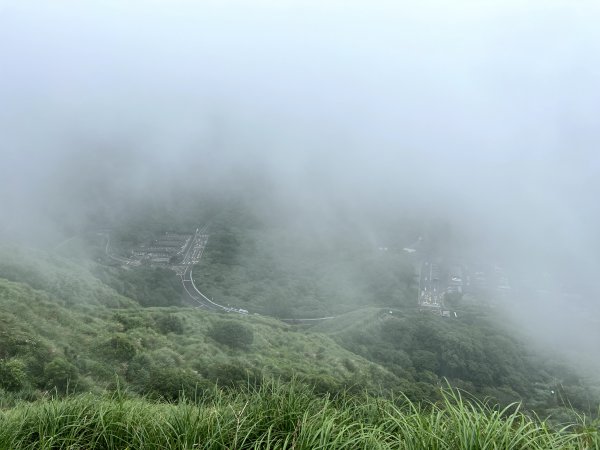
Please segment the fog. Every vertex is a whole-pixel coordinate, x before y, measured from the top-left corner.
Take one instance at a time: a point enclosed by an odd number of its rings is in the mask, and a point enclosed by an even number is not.
[[[0,4],[0,181],[0,233],[5,240],[29,240],[34,235],[57,240],[86,223],[99,210],[120,214],[127,202],[178,191],[253,192],[258,203],[275,203],[279,214],[289,214],[313,227],[335,227],[336,220],[352,221],[371,238],[379,219],[398,220],[404,214],[445,221],[470,242],[471,252],[488,254],[516,267],[535,266],[536,273],[551,274],[551,291],[568,285],[587,307],[596,307],[600,218],[598,214],[600,118],[600,6],[595,2],[506,2],[212,1],[53,2],[4,0]],[[532,312],[544,309],[544,336],[564,320],[564,299],[531,304]],[[569,333],[594,348],[600,341],[598,334]],[[577,320],[565,328],[577,330]]]

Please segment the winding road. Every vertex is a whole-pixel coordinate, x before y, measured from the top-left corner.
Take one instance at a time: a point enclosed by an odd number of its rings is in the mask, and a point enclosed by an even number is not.
[[[193,277],[193,271],[194,265],[200,261],[208,240],[207,231],[209,225],[205,225],[197,229],[193,236],[192,236],[183,252],[182,262],[173,268],[181,280],[184,291],[190,301],[199,307],[210,311],[232,313],[243,315],[249,315],[248,311],[240,308],[224,306],[217,303],[210,299],[196,287]],[[341,316],[331,316],[304,318],[281,318],[273,317],[288,324],[311,324],[334,319]],[[105,252],[108,257],[116,261],[126,265],[140,265],[139,261],[129,259],[116,255],[110,251],[110,233],[106,232],[101,234],[105,235],[107,240],[105,248]],[[381,308],[387,310],[392,308]]]
[[[208,226],[206,225],[201,228],[197,229],[186,249],[184,253],[183,263],[177,272],[181,278],[182,284],[185,292],[192,302],[197,303],[199,307],[214,311],[233,313],[243,315],[249,315],[248,311],[240,308],[223,306],[210,299],[200,291],[194,283],[193,274],[193,266],[200,260],[207,242],[207,238],[206,233]],[[312,323],[333,319],[339,316],[326,316],[328,317],[308,318],[301,318],[277,319],[283,322],[291,324]]]
[[[247,314],[247,311],[235,308],[231,308],[215,303],[200,291],[195,284],[193,278],[193,267],[201,258],[205,248],[207,241],[206,231],[209,226],[206,225],[201,228],[198,228],[189,243],[184,253],[182,265],[180,265],[177,271],[181,279],[184,290],[189,298],[195,303],[199,304],[199,306],[208,310],[226,312],[232,312],[240,314]]]

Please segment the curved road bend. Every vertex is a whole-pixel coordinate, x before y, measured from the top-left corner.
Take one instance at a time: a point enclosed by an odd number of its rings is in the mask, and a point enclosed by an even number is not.
[[[230,308],[225,307],[216,303],[212,301],[198,290],[193,280],[193,266],[191,265],[186,268],[186,269],[181,278],[184,289],[190,298],[192,299],[202,307],[210,310],[217,311],[229,311]]]
[[[201,243],[201,236],[205,234],[207,226],[203,226],[201,230],[197,231],[191,240],[185,253],[184,258],[185,269],[181,275],[182,284],[187,295],[196,303],[207,310],[225,312],[231,312],[243,315],[249,314],[248,312],[234,307],[227,307],[214,302],[201,292],[194,283],[193,276],[193,265],[198,262],[203,253],[206,240]],[[291,324],[312,323],[320,321],[333,319],[338,316],[327,316],[329,317],[313,318],[279,319],[283,322]],[[194,249],[198,249],[195,258],[190,256],[194,253]]]
[[[199,243],[200,236],[205,234],[209,225],[205,225],[200,230],[196,232],[185,253],[184,262],[186,265],[185,270],[181,276],[183,286],[188,296],[202,307],[213,311],[232,312],[244,315],[248,312],[242,312],[237,308],[229,308],[214,302],[204,295],[196,286],[193,280],[193,267],[194,263],[198,262],[203,252],[206,241]],[[334,316],[330,316],[313,318],[295,318],[277,319],[285,323],[292,324],[307,324],[334,319],[340,316],[338,315]],[[190,252],[197,244],[200,246],[199,252],[195,262],[189,256]],[[390,307],[382,307],[383,310],[393,310],[396,308]],[[420,237],[415,244],[420,243]]]

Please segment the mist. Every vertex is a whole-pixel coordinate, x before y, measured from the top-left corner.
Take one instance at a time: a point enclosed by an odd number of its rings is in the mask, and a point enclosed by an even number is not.
[[[0,166],[1,238],[10,241],[40,238],[56,242],[98,217],[125,214],[130,204],[151,198],[170,199],[182,193],[247,194],[259,214],[271,214],[314,230],[334,232],[341,223],[352,222],[366,239],[381,240],[378,225],[416,216],[424,223],[441,219],[466,246],[463,253],[502,262],[520,273],[550,274],[549,291],[576,294],[578,308],[596,312],[600,216],[596,205],[600,187],[599,75],[600,69],[600,7],[594,2],[378,2],[188,2],[79,2],[5,1],[0,4]],[[523,318],[543,309],[543,325],[533,334],[546,340],[562,322],[567,346],[588,342],[587,352],[600,342],[599,332],[578,327],[581,314],[564,314],[574,302],[551,295],[541,304],[519,298]]]

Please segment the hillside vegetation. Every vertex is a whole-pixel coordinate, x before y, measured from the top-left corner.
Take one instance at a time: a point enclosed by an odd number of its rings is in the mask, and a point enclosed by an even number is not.
[[[0,448],[214,448],[316,448],[584,448],[597,446],[597,418],[600,393],[593,379],[544,352],[535,352],[484,303],[456,301],[461,313],[449,319],[419,312],[415,305],[414,267],[410,257],[397,250],[383,251],[348,241],[347,236],[309,243],[297,234],[273,233],[257,225],[248,229],[225,222],[212,233],[203,258],[193,272],[198,286],[220,303],[249,308],[249,315],[215,313],[187,304],[178,277],[169,270],[150,267],[122,267],[109,261],[100,241],[85,244],[92,249],[93,259],[84,250],[68,257],[14,246],[0,249],[0,408]],[[336,316],[320,323],[289,325],[276,317],[313,317],[323,315]],[[463,389],[473,395],[466,400],[444,386]],[[481,403],[484,399],[499,406],[495,409]],[[517,401],[524,413],[514,413]]]
[[[224,386],[234,386],[267,376],[288,379],[296,376],[320,387],[321,391],[341,389],[345,386],[376,389],[381,385],[392,385],[396,378],[390,372],[343,348],[327,336],[306,332],[268,317],[215,314],[191,307],[144,308],[132,300],[121,296],[80,267],[76,270],[64,272],[64,286],[83,284],[89,279],[102,288],[87,293],[89,302],[73,303],[67,299],[77,296],[65,288],[66,300],[51,291],[36,289],[25,283],[0,279],[0,297],[3,313],[0,317],[0,361],[2,401],[5,405],[17,398],[37,398],[46,391],[71,392],[93,391],[99,392],[118,383],[138,393],[175,400],[182,390],[217,383]],[[35,268],[26,270],[17,266],[20,280],[25,280],[29,274],[34,280],[43,277]],[[103,301],[107,293],[120,302],[108,302],[119,307],[104,306]]]
[[[449,319],[434,315],[397,310],[364,310],[323,323],[311,329],[330,336],[344,348],[386,368],[400,379],[406,380],[409,388],[404,390],[413,398],[431,399],[436,397],[436,387],[448,382],[482,398],[490,397],[504,404],[522,400],[526,408],[547,414],[564,415],[570,407],[595,415],[600,398],[600,390],[591,375],[586,378],[578,373],[578,369],[557,361],[550,352],[533,352],[515,330],[498,325],[497,312],[474,307],[471,311],[463,310],[460,317]]]
[[[252,311],[282,318],[327,316],[344,313],[368,306],[414,307],[418,284],[415,275],[414,260],[407,254],[395,251],[385,252],[358,240],[353,235],[321,236],[296,230],[292,231],[277,228],[259,227],[251,229],[241,227],[235,223],[225,222],[212,233],[202,259],[194,273],[196,283],[203,292],[225,304],[237,305]]]

